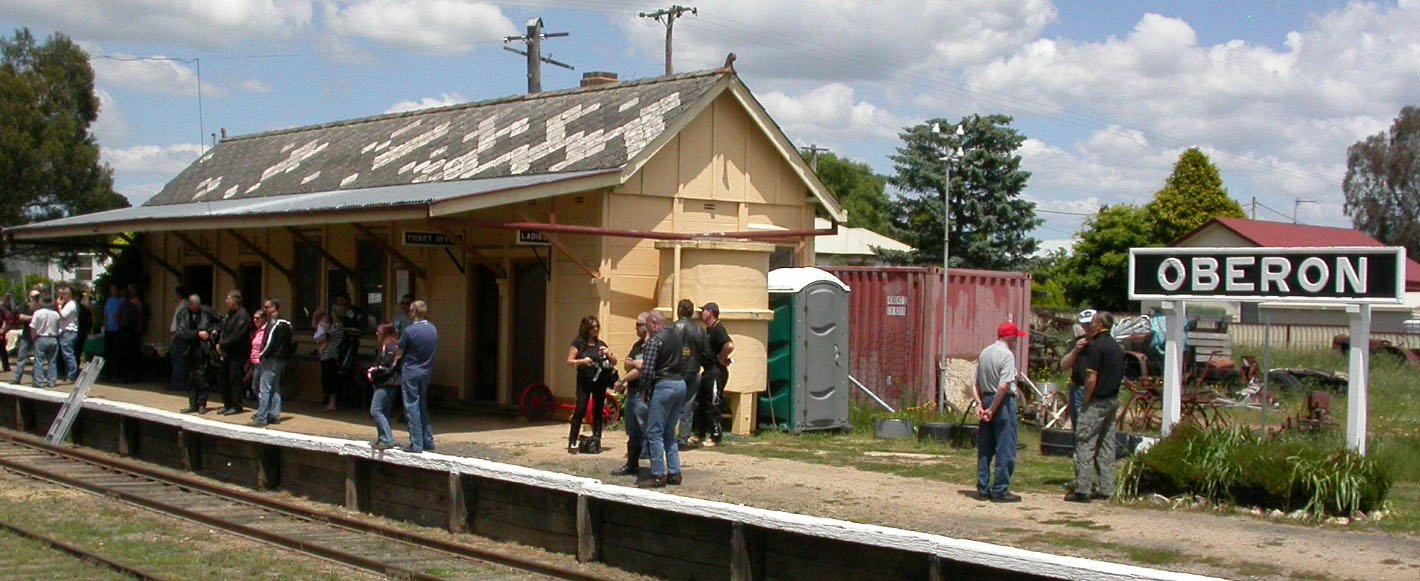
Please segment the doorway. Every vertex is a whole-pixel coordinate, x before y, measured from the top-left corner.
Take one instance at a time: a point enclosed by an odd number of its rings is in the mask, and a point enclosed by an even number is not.
[[[468,384],[471,389],[470,395],[473,401],[497,402],[498,398],[498,341],[500,296],[496,274],[484,265],[472,265],[470,274],[472,279],[470,285],[473,295],[469,301],[470,320],[468,326],[471,331],[468,347],[469,351]]]
[[[515,265],[513,293],[512,335],[511,357],[512,392],[516,398],[526,386],[544,381],[547,275],[546,267],[540,262],[524,262]]]
[[[243,298],[243,307],[250,313],[255,313],[263,299],[262,292],[262,267],[258,265],[243,265],[239,267],[240,281],[240,288]]]
[[[196,294],[200,297],[204,305],[213,306],[220,304],[214,301],[213,291],[214,287],[214,267],[210,265],[184,265],[183,270],[183,285],[188,295]]]

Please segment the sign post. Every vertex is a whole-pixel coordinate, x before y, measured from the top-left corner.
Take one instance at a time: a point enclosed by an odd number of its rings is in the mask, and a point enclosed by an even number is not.
[[[1364,455],[1367,417],[1371,304],[1401,304],[1404,291],[1405,249],[1397,247],[1262,248],[1202,248],[1131,248],[1129,268],[1129,299],[1134,300],[1161,300],[1168,317],[1166,343],[1162,434],[1167,435],[1179,420],[1182,372],[1184,300],[1238,301],[1243,302],[1280,301],[1345,304],[1350,321],[1351,343],[1349,365],[1347,444]]]

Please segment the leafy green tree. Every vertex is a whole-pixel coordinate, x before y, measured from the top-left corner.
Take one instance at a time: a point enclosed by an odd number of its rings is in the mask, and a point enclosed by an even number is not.
[[[1070,301],[1065,289],[1059,280],[1071,255],[1066,248],[1057,248],[1047,253],[1030,257],[1026,270],[1032,273],[1032,308],[1053,311],[1073,311],[1074,303]]]
[[[821,153],[812,159],[811,152],[801,151],[805,158],[811,160],[821,181],[830,189],[848,214],[847,226],[868,229],[887,236],[894,235],[890,219],[892,205],[885,193],[886,179],[874,173],[869,165],[837,156],[831,152]]]
[[[960,120],[964,133],[959,138],[952,129],[958,125],[939,118],[908,128],[900,134],[903,144],[892,157],[896,174],[888,182],[908,193],[897,201],[894,224],[917,250],[915,258],[919,264],[937,264],[942,258],[944,196],[946,191],[944,155],[961,147],[964,158],[953,163],[950,188],[950,266],[1002,270],[1020,269],[1035,251],[1039,242],[1028,233],[1042,222],[1035,214],[1035,204],[1020,198],[1030,174],[1020,169],[1020,156],[1014,153],[1026,138],[1010,126],[1012,118],[1004,115],[973,115]],[[931,131],[935,123],[943,130],[939,135]]]
[[[1147,210],[1131,205],[1103,206],[1096,215],[1087,220],[1069,258],[1063,261],[1053,277],[1062,287],[1072,307],[1105,309],[1115,311],[1128,310],[1128,262],[1130,248],[1153,246],[1154,234],[1149,223]]]
[[[1344,208],[1357,229],[1388,245],[1405,247],[1410,257],[1420,256],[1420,108],[1406,105],[1394,121],[1388,132],[1380,132],[1352,145],[1347,152],[1347,172],[1343,182]]]
[[[1217,217],[1245,218],[1242,207],[1230,197],[1223,183],[1218,170],[1199,148],[1190,148],[1182,153],[1164,187],[1145,208],[1154,236],[1153,242],[1163,246],[1169,244],[1211,219]]]
[[[68,37],[57,33],[39,45],[28,29],[19,29],[11,39],[0,39],[0,146],[0,224],[13,225],[128,206],[127,200],[112,189],[112,169],[100,162],[98,145],[89,129],[98,116],[100,102],[94,91],[94,75],[86,53]]]

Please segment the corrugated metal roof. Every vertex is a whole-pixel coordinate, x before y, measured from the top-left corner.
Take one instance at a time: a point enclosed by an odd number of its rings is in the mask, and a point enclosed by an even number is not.
[[[427,217],[429,204],[452,199],[535,186],[616,172],[612,169],[534,175],[508,176],[483,179],[387,186],[285,195],[132,207],[59,219],[6,229],[17,239],[26,239],[29,232],[41,237],[121,232],[128,226],[137,223],[148,225],[148,229],[163,229],[160,224],[181,222],[181,229],[198,229],[208,220],[230,220],[234,218],[267,218],[300,214],[332,213],[379,208],[389,209],[408,207]]]
[[[176,177],[144,205],[151,206],[486,178],[622,168],[729,72],[707,71],[652,79],[530,95],[277,131],[224,140]]]
[[[1222,227],[1253,243],[1256,247],[1295,248],[1340,247],[1384,247],[1381,242],[1362,232],[1352,229],[1253,220],[1238,218],[1214,218],[1174,242],[1171,246],[1180,246],[1211,227]],[[1411,257],[1407,257],[1405,269],[1406,288],[1408,292],[1420,291],[1420,264]]]

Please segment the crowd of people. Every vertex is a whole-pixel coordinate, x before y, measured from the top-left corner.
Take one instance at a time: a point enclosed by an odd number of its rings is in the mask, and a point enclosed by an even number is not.
[[[1116,420],[1119,409],[1118,398],[1123,377],[1124,352],[1110,333],[1114,320],[1110,313],[1088,309],[1078,315],[1072,349],[1062,358],[1061,367],[1070,372],[1069,392],[1070,414],[1075,437],[1074,450],[1075,476],[1064,501],[1083,503],[1111,498],[1115,486]],[[1016,463],[1018,420],[1016,382],[1024,376],[1017,371],[1012,349],[1017,339],[1027,334],[1010,321],[998,327],[998,339],[980,353],[973,392],[978,418],[977,457],[977,494],[979,499],[995,502],[1021,502],[1021,497],[1009,490]]]
[[[669,325],[663,314],[655,311],[638,314],[635,323],[637,338],[622,364],[626,375],[617,376],[618,358],[600,337],[600,323],[594,316],[583,317],[565,362],[577,369],[577,399],[571,419],[567,449],[571,453],[600,452],[604,404],[608,389],[624,397],[623,418],[628,439],[625,464],[611,473],[617,476],[638,476],[638,487],[656,488],[683,483],[679,452],[702,444],[715,445],[721,441],[720,404],[734,345],[719,318],[720,308],[714,303],[707,303],[697,310],[693,302],[683,298],[676,306],[677,320]],[[585,444],[579,438],[583,422],[591,413],[592,434]],[[649,459],[650,474],[642,478],[639,462],[643,455]]]
[[[35,387],[49,388],[64,383],[73,383],[78,379],[84,359],[86,342],[94,324],[88,293],[68,286],[58,286],[52,295],[46,295],[43,288],[36,287],[29,291],[25,303],[16,305],[12,297],[7,295],[0,299],[0,327],[5,343],[0,350],[0,363],[6,373],[12,370],[8,352],[14,350],[17,358],[13,366],[15,384],[21,383],[32,358],[34,362],[32,381]]]

